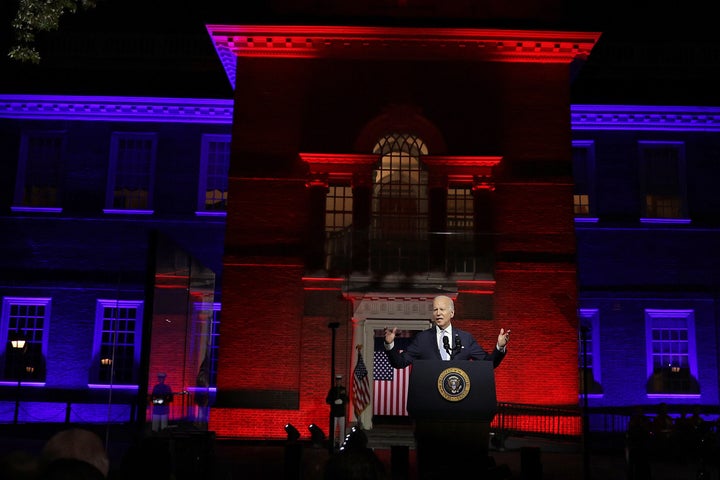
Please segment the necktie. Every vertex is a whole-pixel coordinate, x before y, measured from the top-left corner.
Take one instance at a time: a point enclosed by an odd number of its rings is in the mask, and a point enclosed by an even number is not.
[[[445,339],[448,339],[446,331],[442,331],[442,334],[439,340],[439,346],[442,359],[446,361],[450,360],[450,356],[444,346],[446,341]]]

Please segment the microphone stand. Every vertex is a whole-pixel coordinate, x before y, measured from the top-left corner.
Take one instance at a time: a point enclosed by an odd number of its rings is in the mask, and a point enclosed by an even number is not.
[[[456,355],[459,354],[462,349],[460,338],[456,334],[455,339],[454,347],[450,347],[449,341],[446,336],[443,339],[443,346],[446,351],[450,357],[450,360],[453,360]]]
[[[455,356],[461,352],[462,348],[461,342],[459,336],[457,335],[456,334],[455,339],[454,348],[450,349],[446,346],[447,351],[450,355],[450,360],[454,359]]]
[[[452,360],[454,355],[454,349],[451,349],[449,342],[449,340],[447,336],[443,336],[443,346],[450,358],[450,360]]]

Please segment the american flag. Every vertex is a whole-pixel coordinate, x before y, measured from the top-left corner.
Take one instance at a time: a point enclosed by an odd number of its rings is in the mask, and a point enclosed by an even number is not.
[[[374,415],[404,416],[408,415],[406,408],[408,385],[411,366],[403,369],[395,369],[389,364],[383,344],[384,338],[376,338],[374,354],[374,404],[373,411]],[[410,338],[395,338],[396,348],[403,350],[409,344]]]
[[[358,348],[358,356],[357,363],[354,370],[353,381],[353,402],[356,416],[359,416],[363,412],[370,402],[370,387],[369,383],[368,372],[361,354],[361,349]]]

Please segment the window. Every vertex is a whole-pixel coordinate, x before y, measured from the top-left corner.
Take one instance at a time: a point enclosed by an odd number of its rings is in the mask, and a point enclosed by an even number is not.
[[[65,136],[64,132],[47,131],[43,132],[27,133],[23,135],[21,141],[13,210],[18,211],[38,210],[51,211],[60,211],[60,197],[61,169],[63,157],[64,140]]]
[[[663,310],[645,309],[647,334],[646,338],[648,357],[648,372],[647,393],[652,394],[700,394],[699,386],[696,380],[697,376],[697,367],[694,328],[694,312],[690,310]]]
[[[640,169],[643,217],[647,219],[681,219],[686,217],[685,192],[684,144],[680,142],[639,142],[640,158]]]
[[[194,354],[197,361],[197,372],[195,376],[195,386],[189,389],[193,396],[192,400],[195,425],[207,422],[211,394],[216,390],[217,380],[217,371],[219,359],[219,333],[221,304],[217,303],[205,302],[196,302],[193,306],[193,344],[198,351]]]
[[[602,394],[599,346],[599,314],[597,309],[579,309],[580,330],[578,340],[578,362],[580,374],[580,392],[582,396],[586,391],[588,395],[598,394]]]
[[[472,232],[474,228],[474,199],[471,186],[449,186],[447,194],[447,229],[451,232]]]
[[[20,381],[44,381],[46,373],[45,363],[47,344],[47,331],[50,315],[50,298],[23,298],[7,297],[3,299],[2,312],[2,331],[5,363],[2,378]],[[17,343],[18,339],[22,343]]]
[[[205,365],[201,364],[201,369],[207,369],[203,372],[207,375],[208,386],[216,386],[217,382],[217,373],[219,354],[219,334],[221,305],[218,303],[195,303],[194,307],[195,311],[195,331],[198,338],[198,343],[200,351],[199,358],[205,359]]]
[[[380,139],[372,152],[381,156],[373,173],[373,188],[371,212],[371,268],[376,271],[403,271],[407,274],[411,271],[426,270],[428,254],[427,238],[428,218],[427,173],[421,164],[420,157],[428,153],[427,148],[422,140],[412,135],[402,134],[391,134]]]
[[[343,268],[345,260],[351,257],[352,236],[353,194],[351,185],[331,184],[328,189],[325,201],[325,269],[330,270],[337,268]]]
[[[393,134],[382,138],[374,148],[374,153],[382,155],[373,176],[372,223],[375,235],[415,234],[423,234],[427,232],[428,201],[427,196],[427,174],[423,169],[420,162],[420,156],[428,153],[423,141],[413,136]]]
[[[133,384],[137,383],[136,372],[139,365],[143,302],[138,301],[97,300],[96,330],[94,350],[95,354],[94,359],[95,364],[91,370],[91,383],[106,384]]]
[[[155,165],[156,147],[156,135],[152,133],[115,133],[112,136],[110,165],[109,170],[108,188],[105,213],[151,213],[152,203],[152,189]]]
[[[445,268],[451,271],[467,273],[474,272],[478,265],[474,260],[476,255],[476,241],[474,229],[474,195],[471,185],[450,185],[447,190],[447,196],[446,231],[438,233],[430,232],[431,252],[445,251]]]
[[[592,217],[595,213],[595,193],[594,189],[595,181],[595,150],[593,141],[573,141],[572,148],[573,171],[574,185],[573,195],[574,213],[575,217]]]
[[[227,208],[228,186],[228,176],[230,161],[231,135],[224,135],[207,134],[202,136],[198,215],[225,215]]]
[[[353,199],[351,186],[347,185],[339,185],[330,185],[326,196],[325,219],[325,230],[329,233],[345,230],[352,225]]]

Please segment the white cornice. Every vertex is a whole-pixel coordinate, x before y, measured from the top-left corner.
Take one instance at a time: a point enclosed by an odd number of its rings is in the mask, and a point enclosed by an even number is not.
[[[232,125],[233,100],[173,98],[131,97],[0,94],[0,118],[11,119],[83,121],[101,121],[217,124]],[[573,131],[590,130],[650,130],[714,132],[720,131],[720,107],[680,106],[597,105],[571,105],[571,123]],[[338,161],[335,157],[324,154],[303,154],[313,162],[326,163],[331,160]]]
[[[720,107],[664,106],[598,105],[572,105],[571,110],[571,122],[573,131],[586,130],[651,130],[674,131],[704,131],[715,132],[720,131]]]
[[[232,121],[233,100],[170,98],[45,95],[0,95],[0,118],[50,120],[76,120],[136,122],[189,123],[213,123],[230,125]]]
[[[574,60],[587,58],[600,36],[598,32],[570,32],[481,29],[315,26],[240,25],[205,25],[231,83],[235,89],[236,57],[284,58],[340,58],[424,60],[449,60],[538,63],[569,63]]]

